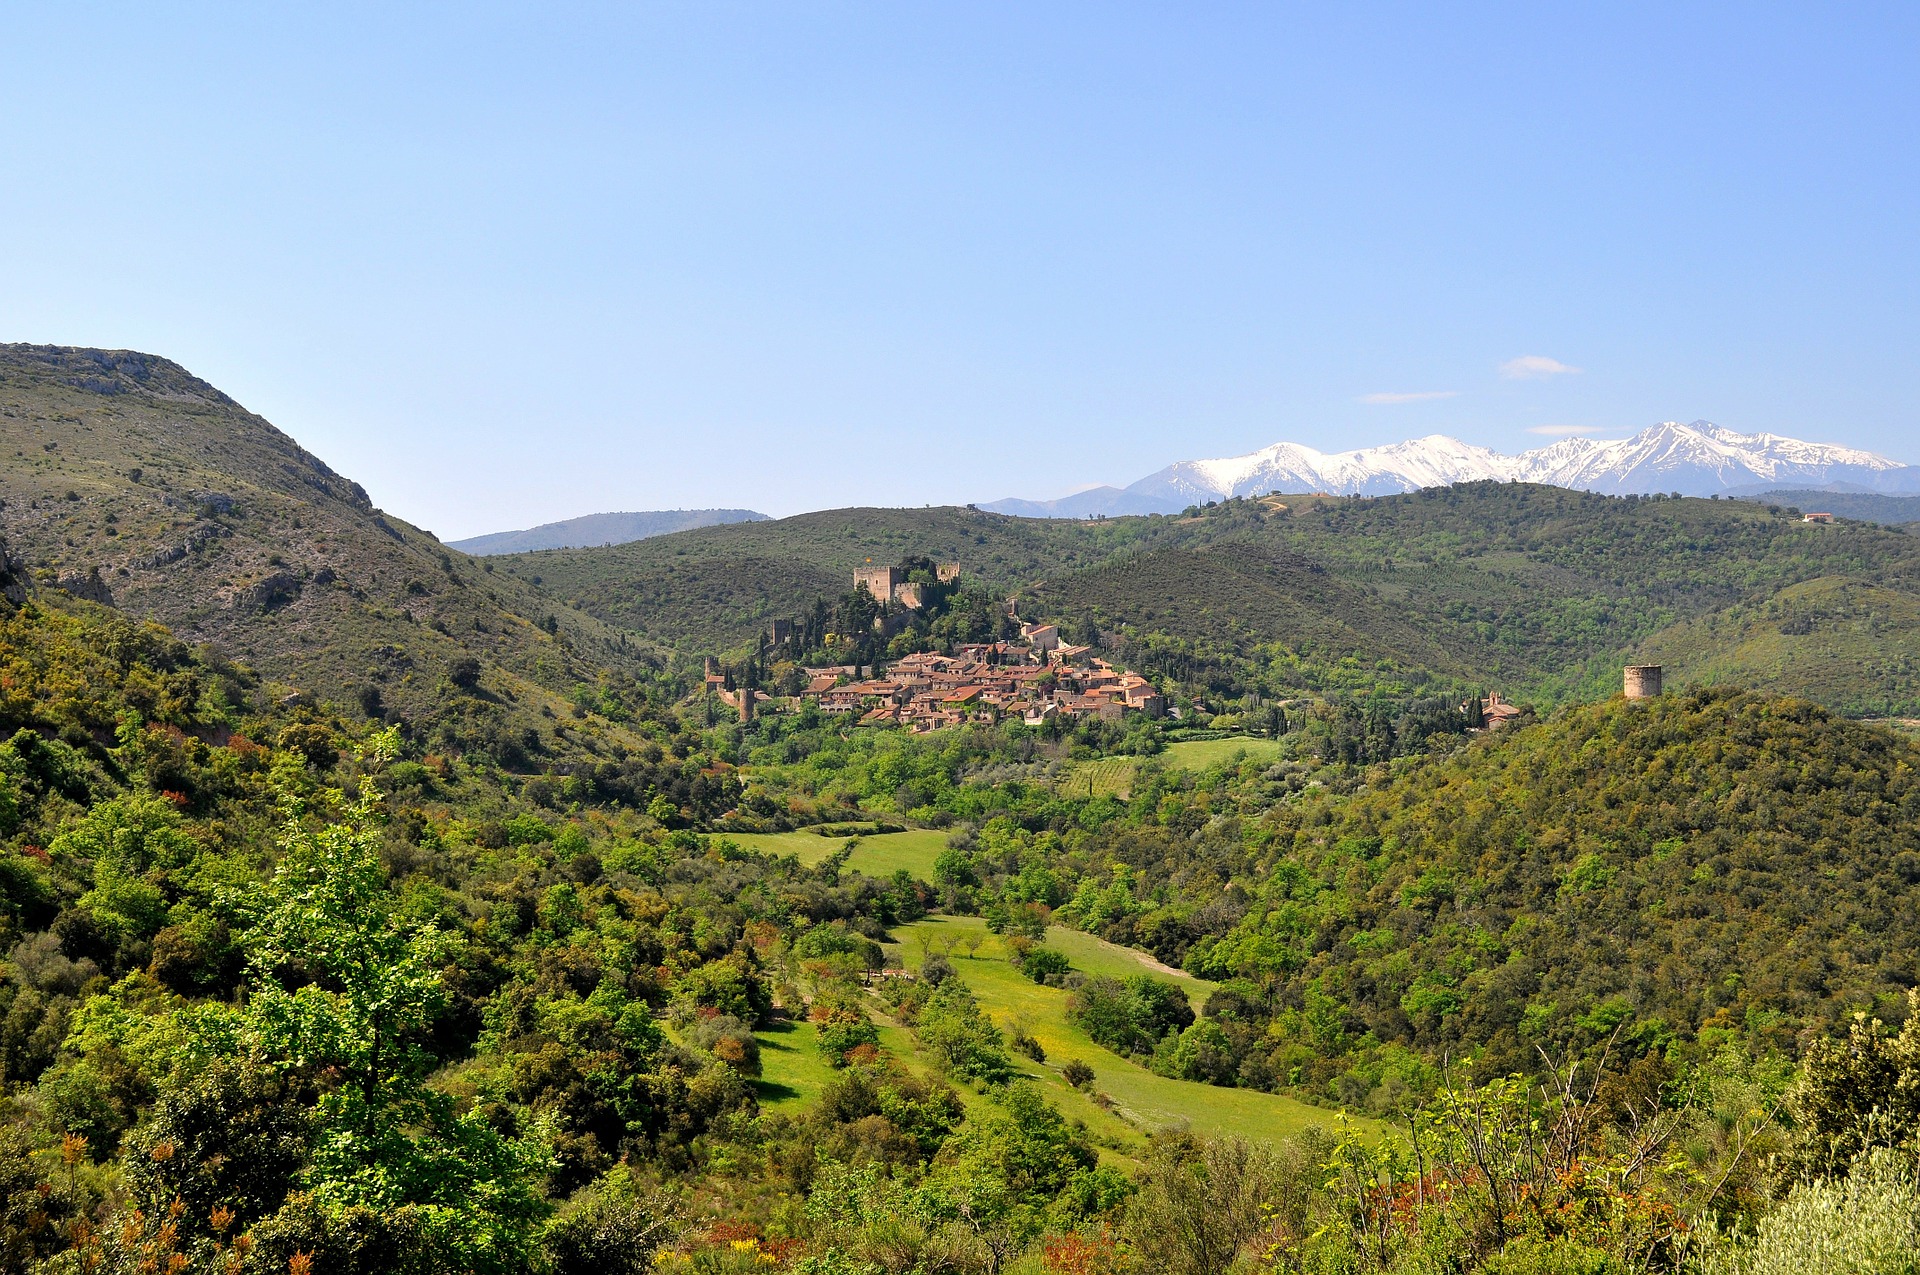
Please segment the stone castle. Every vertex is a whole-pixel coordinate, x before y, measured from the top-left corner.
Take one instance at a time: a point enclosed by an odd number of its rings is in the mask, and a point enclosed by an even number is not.
[[[854,570],[853,580],[856,590],[863,587],[875,600],[882,603],[898,603],[910,609],[918,610],[923,605],[919,585],[909,582],[907,570],[897,566],[876,566],[868,565]],[[936,565],[936,579],[943,584],[952,583],[959,578],[960,569],[957,563],[941,563]]]

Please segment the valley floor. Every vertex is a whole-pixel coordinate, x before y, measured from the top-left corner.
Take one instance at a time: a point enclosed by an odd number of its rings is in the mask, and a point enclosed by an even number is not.
[[[1070,1118],[1084,1121],[1102,1147],[1132,1159],[1141,1151],[1145,1133],[1178,1128],[1209,1137],[1237,1136],[1275,1144],[1310,1127],[1335,1128],[1342,1114],[1277,1095],[1162,1077],[1098,1045],[1066,1018],[1067,991],[1034,983],[1008,962],[1006,948],[978,917],[937,916],[897,928],[887,951],[909,965],[917,965],[928,951],[944,951],[996,1026],[1010,1034],[1017,1026],[1042,1044],[1047,1058],[1042,1064],[1015,1054],[1018,1073],[1042,1086],[1048,1100]],[[793,1021],[756,1033],[762,1052],[761,1100],[767,1111],[799,1112],[836,1074],[820,1057],[812,1024]],[[1148,956],[1076,931],[1052,927],[1046,943],[1067,955],[1078,972],[1117,977],[1145,972],[1183,986],[1197,1010],[1213,989],[1213,984],[1161,965]],[[907,1029],[887,1018],[878,1000],[868,1006],[880,1023],[882,1047],[918,1070],[932,1070]],[[1092,1065],[1096,1076],[1088,1092],[1075,1089],[1061,1077],[1061,1067],[1072,1058]],[[962,1085],[961,1096],[971,1104],[984,1100]],[[1112,1100],[1110,1110],[1094,1102],[1093,1092]],[[1352,1122],[1367,1131],[1377,1126],[1363,1117]]]

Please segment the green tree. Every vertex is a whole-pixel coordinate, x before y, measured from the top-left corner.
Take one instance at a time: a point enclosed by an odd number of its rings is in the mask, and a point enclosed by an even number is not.
[[[919,1012],[915,1030],[920,1043],[951,1072],[993,1083],[1004,1080],[1012,1071],[1001,1034],[981,1010],[972,995],[959,979],[949,978],[940,984]]]
[[[342,818],[317,823],[303,801],[287,797],[281,859],[247,939],[253,991],[245,1012],[249,1044],[263,1058],[342,1078],[318,1104],[309,1185],[322,1208],[390,1210],[417,1205],[432,1240],[473,1270],[514,1269],[531,1253],[532,1229],[543,1209],[536,1183],[548,1160],[536,1138],[506,1139],[476,1113],[460,1115],[451,1098],[425,1084],[436,1063],[420,1040],[447,1000],[441,973],[453,941],[433,923],[415,924],[402,914],[380,859],[379,792],[369,779],[351,803],[336,791],[330,795]],[[393,757],[398,736],[386,731],[361,754],[367,770],[375,770]]]
[[[130,795],[103,802],[69,823],[49,846],[55,862],[91,869],[94,885],[79,901],[116,945],[151,937],[166,923],[168,900],[159,883],[188,866],[200,848],[182,828],[179,814],[171,804],[158,796]]]
[[[1114,1051],[1131,1055],[1149,1055],[1164,1036],[1185,1030],[1195,1019],[1184,989],[1143,974],[1119,979],[1104,977],[1092,979],[1076,990],[1069,1000],[1066,1014],[1097,1042]]]

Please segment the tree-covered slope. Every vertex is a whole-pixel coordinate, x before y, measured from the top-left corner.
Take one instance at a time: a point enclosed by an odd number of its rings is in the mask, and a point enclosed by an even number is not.
[[[879,932],[884,887],[750,856],[709,854],[704,839],[662,825],[709,821],[739,797],[724,765],[669,720],[644,723],[649,747],[628,766],[577,770],[566,817],[534,805],[487,763],[460,764],[311,703],[244,703],[244,673],[152,625],[52,593],[0,602],[0,1255],[12,1270],[324,1271],[550,1271],[540,1226],[560,1201],[618,1164],[688,1166],[696,1139],[751,1122],[756,1068],[749,1025],[771,1006],[762,950],[785,935],[831,918]],[[650,803],[604,791],[622,779],[641,785]],[[585,1258],[567,1270],[607,1269]]]
[[[1920,525],[1920,495],[1892,495],[1863,491],[1830,491],[1781,487],[1745,497],[1759,502],[1792,507],[1807,512],[1822,511],[1842,518],[1874,522],[1910,530]]]
[[[130,616],[159,620],[187,641],[211,643],[282,687],[349,701],[368,691],[368,703],[423,723],[448,716],[448,670],[465,659],[478,660],[477,696],[458,700],[458,716],[488,718],[481,733],[508,738],[551,729],[538,707],[559,708],[569,690],[608,669],[645,676],[648,666],[635,640],[441,544],[427,533],[374,508],[363,491],[258,416],[176,365],[148,355],[56,347],[0,346],[0,455],[0,530],[38,585],[114,606]]]
[[[1076,638],[1097,634],[1133,667],[1187,684],[1238,678],[1258,667],[1272,689],[1331,690],[1342,686],[1368,688],[1395,681],[1395,671],[1404,670],[1415,680],[1468,681],[1487,670],[1483,643],[1445,643],[1380,591],[1349,581],[1308,559],[1274,551],[1257,541],[1236,539],[1211,546],[1154,550],[1125,557],[1109,565],[1050,579],[1028,591],[1037,613],[1086,617],[1071,628]]]
[[[1379,1045],[1411,1047],[1431,1059],[1482,1052],[1485,1071],[1534,1070],[1539,1048],[1593,1050],[1620,1025],[1635,1050],[1736,1030],[1791,1051],[1802,1031],[1831,1028],[1854,1010],[1895,1011],[1920,974],[1920,748],[1883,728],[1850,722],[1804,701],[1712,690],[1633,703],[1618,697],[1484,737],[1448,755],[1405,763],[1345,796],[1315,788],[1264,809],[1243,805],[1241,847],[1206,833],[1131,843],[1146,879],[1174,886],[1165,920],[1137,916],[1118,929],[1176,938],[1161,953],[1214,980],[1245,980],[1231,1032],[1262,1074],[1324,1071],[1344,1053],[1358,1059]],[[1116,858],[1111,847],[1089,846],[1089,859]]]
[[[1185,644],[1209,668],[1205,680],[1231,694],[1247,688],[1282,694],[1300,682],[1298,648],[1313,629],[1261,618],[1257,607],[1231,637],[1214,616],[1234,613],[1228,595],[1242,591],[1244,576],[1233,563],[1249,551],[1311,564],[1348,588],[1295,589],[1300,601],[1363,633],[1378,626],[1369,613],[1381,609],[1427,638],[1425,647],[1399,642],[1407,658],[1383,671],[1392,682],[1411,664],[1436,672],[1467,665],[1480,683],[1553,702],[1605,693],[1617,681],[1619,664],[1646,638],[1669,625],[1822,576],[1845,575],[1920,597],[1920,547],[1907,535],[1860,524],[1807,527],[1778,507],[1726,501],[1605,497],[1553,488],[1484,483],[1378,499],[1233,502],[1203,512],[1199,522],[1218,524],[1196,563],[1173,573],[1187,577],[1190,606],[1157,609],[1153,618],[1124,590],[1088,589],[1098,623],[1136,644]],[[1077,577],[1048,581],[1048,598],[1066,608],[1080,591]],[[1355,643],[1349,653],[1366,661],[1368,644]]]
[[[1853,716],[1920,716],[1920,595],[1843,577],[1821,577],[1678,624],[1653,636],[1639,648],[1639,660],[1663,664],[1677,684],[1691,682],[1738,685],[1772,693],[1796,693]]]

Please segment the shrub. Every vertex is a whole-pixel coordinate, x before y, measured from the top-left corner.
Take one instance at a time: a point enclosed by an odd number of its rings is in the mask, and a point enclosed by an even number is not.
[[[1907,1022],[1897,1035],[1886,1030],[1880,1022],[1857,1014],[1845,1042],[1820,1038],[1809,1047],[1800,1078],[1789,1098],[1797,1133],[1794,1158],[1804,1174],[1826,1176],[1842,1171],[1873,1144],[1898,1145],[1920,1135],[1920,991],[1909,991]]]
[[[217,1059],[162,1093],[149,1120],[132,1139],[127,1164],[128,1183],[148,1207],[162,1211],[176,1198],[184,1203],[189,1226],[205,1221],[217,1206],[234,1210],[241,1230],[280,1207],[304,1163],[310,1146],[310,1099],[278,1071],[226,1059]]]
[[[1067,1015],[1101,1045],[1116,1052],[1132,1056],[1149,1056],[1166,1035],[1183,1030],[1195,1021],[1185,990],[1143,974],[1120,979],[1103,977],[1090,980],[1074,991],[1068,1002]]]
[[[682,1224],[674,1202],[666,1196],[636,1196],[604,1182],[583,1190],[567,1210],[547,1227],[544,1244],[554,1275],[641,1275],[653,1269],[656,1254],[676,1240]]]
[[[831,1065],[839,1068],[848,1064],[847,1053],[860,1047],[878,1045],[878,1030],[858,1004],[819,1000],[814,1004],[810,1016],[816,1027],[819,1047]]]
[[[687,1038],[691,1043],[745,1075],[756,1076],[760,1071],[760,1049],[749,1025],[733,1015],[719,1014],[698,1020]]]
[[[1044,1062],[1047,1056],[1041,1043],[1022,1027],[1016,1027],[1011,1038],[1011,1045],[1015,1050],[1036,1062]]]
[[[1063,978],[1071,969],[1071,964],[1065,954],[1055,949],[1043,947],[1034,947],[1028,951],[1020,964],[1021,971],[1038,984],[1052,984]]]
[[[1232,1266],[1242,1247],[1258,1234],[1267,1218],[1263,1206],[1278,1193],[1280,1166],[1271,1152],[1232,1138],[1194,1146],[1179,1139],[1158,1149],[1126,1214],[1125,1232],[1142,1267],[1169,1275],[1216,1275]]]
[[[1914,1254],[1920,1251],[1920,1191],[1913,1152],[1876,1147],[1855,1161],[1844,1181],[1820,1180],[1796,1185],[1776,1211],[1762,1217],[1752,1235],[1739,1239],[1720,1237],[1708,1241],[1698,1268],[1702,1275],[1806,1275],[1810,1272],[1843,1271],[1871,1275],[1906,1275],[1914,1270]]]

